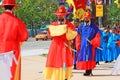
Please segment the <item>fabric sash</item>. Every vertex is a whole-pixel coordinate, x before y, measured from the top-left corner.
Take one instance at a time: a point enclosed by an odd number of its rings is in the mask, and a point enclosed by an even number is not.
[[[8,77],[11,78],[12,76],[11,69],[10,68],[12,65],[12,59],[17,65],[18,63],[18,62],[14,54],[14,51],[8,51],[10,52],[5,52],[0,54],[0,61],[2,61],[6,66],[7,71],[8,73]]]

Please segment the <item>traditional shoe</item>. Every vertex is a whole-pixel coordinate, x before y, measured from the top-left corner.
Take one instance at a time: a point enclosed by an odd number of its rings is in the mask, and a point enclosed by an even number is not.
[[[75,63],[73,69],[77,69],[76,66],[76,65]]]
[[[96,62],[97,65],[100,65],[99,62]]]
[[[77,69],[75,65],[73,68],[73,69]]]
[[[87,76],[93,76],[92,71],[93,70],[86,70],[84,74],[82,75]]]
[[[105,61],[105,63],[108,63],[108,61]]]
[[[91,73],[85,73],[82,75],[87,76],[93,76],[93,74]]]
[[[89,73],[84,73],[83,75],[85,76],[89,76]]]
[[[93,76],[92,72],[90,75],[91,76]]]
[[[73,69],[77,69],[75,66]]]

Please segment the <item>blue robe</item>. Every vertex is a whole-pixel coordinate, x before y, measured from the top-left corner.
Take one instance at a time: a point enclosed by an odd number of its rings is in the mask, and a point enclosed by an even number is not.
[[[85,39],[89,39],[90,41],[95,38],[96,34],[97,34],[99,29],[98,28],[95,24],[91,23],[89,26],[83,25],[82,25],[79,27],[77,33],[78,31],[78,33],[81,37],[81,44],[80,51],[77,52],[78,56],[77,68],[79,69],[86,70],[93,69],[94,68],[96,64],[94,63],[96,63],[95,60],[94,55],[92,55],[93,51],[93,46]]]
[[[110,32],[103,32],[102,34],[103,38],[102,49],[103,47],[102,54],[103,56],[102,57],[103,61],[110,61],[110,57],[108,53],[108,47],[107,49],[108,40],[110,36]]]
[[[97,48],[95,52],[95,61],[98,62],[103,61],[103,57],[102,50],[101,50]],[[103,36],[102,35],[103,31],[101,30],[99,30],[101,40],[100,43],[100,48],[104,49],[102,48],[103,42]]]
[[[109,38],[107,48],[108,46],[108,53],[109,55],[107,56],[111,57],[107,60],[111,61],[116,60],[118,56],[118,52],[117,48],[118,50],[118,45],[116,43],[117,40],[119,40],[119,38],[117,34],[114,34],[112,32]]]

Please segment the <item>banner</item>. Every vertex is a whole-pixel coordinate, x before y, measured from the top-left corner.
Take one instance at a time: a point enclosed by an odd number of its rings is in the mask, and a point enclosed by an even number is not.
[[[66,2],[70,5],[68,6],[72,5],[74,9],[73,8],[73,13],[74,17],[72,18],[78,18],[82,20],[83,20],[84,16],[84,13],[86,8],[87,0],[66,0]]]
[[[87,0],[73,0],[76,10],[80,9],[81,8],[85,10],[87,2]]]

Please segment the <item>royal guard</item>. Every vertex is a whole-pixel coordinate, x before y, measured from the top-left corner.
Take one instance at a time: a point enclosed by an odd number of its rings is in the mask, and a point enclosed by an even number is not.
[[[96,65],[95,56],[95,50],[98,46],[99,48],[100,42],[100,36],[98,27],[92,22],[91,21],[91,14],[90,10],[87,10],[84,15],[84,18],[85,24],[82,24],[79,28],[78,26],[78,31],[77,31],[81,38],[80,43],[81,43],[80,48],[81,49],[77,52],[78,56],[77,61],[77,66],[76,64],[77,69],[81,70],[85,70],[85,73],[82,75],[87,76],[93,75],[92,74],[92,69],[94,69]]]
[[[58,11],[54,13],[57,17],[57,21],[52,23],[49,27],[49,32],[48,30],[49,34],[53,37],[52,43],[51,41],[51,46],[50,46],[48,54],[46,63],[45,68],[43,72],[43,74],[46,80],[70,80],[71,76],[72,78],[72,74],[73,58],[73,51],[71,49],[71,40],[72,40],[76,37],[77,33],[75,30],[74,25],[66,19],[66,15],[70,13],[68,12],[66,12],[66,10],[64,6],[59,6],[57,10]]]
[[[0,80],[21,80],[21,60],[20,47],[20,43],[26,41],[28,38],[28,32],[26,26],[26,24],[20,19],[16,17],[13,13],[14,9],[20,7],[16,2],[15,0],[4,0],[2,4],[0,6],[5,8],[4,12],[0,15],[0,31],[1,29],[0,34],[0,64],[1,62],[0,67],[1,67],[0,70]]]

